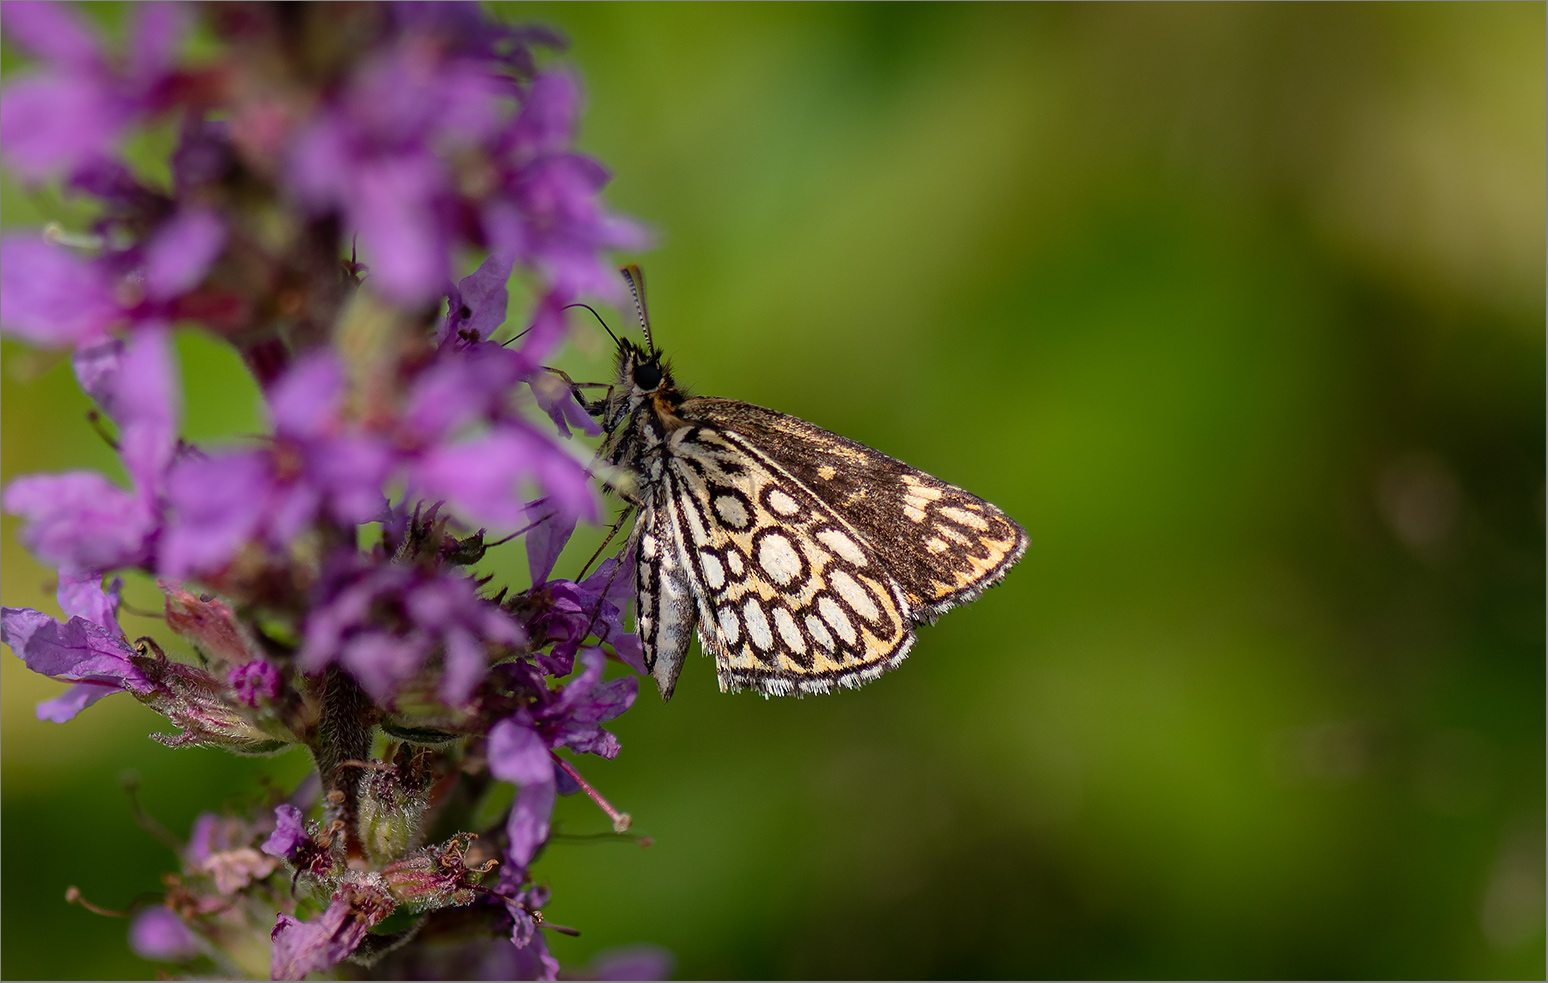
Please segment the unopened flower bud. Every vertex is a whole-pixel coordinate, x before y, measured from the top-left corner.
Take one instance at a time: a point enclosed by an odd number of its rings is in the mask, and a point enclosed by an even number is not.
[[[402,856],[411,848],[419,837],[421,823],[427,804],[417,788],[404,781],[396,767],[388,766],[384,770],[365,775],[361,780],[358,808],[358,828],[361,841],[369,858],[379,866]]]

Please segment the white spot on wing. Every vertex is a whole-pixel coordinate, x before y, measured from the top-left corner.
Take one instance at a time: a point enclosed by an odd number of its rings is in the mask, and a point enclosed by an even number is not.
[[[741,635],[741,629],[740,622],[735,611],[729,607],[722,607],[718,613],[718,621],[721,632],[727,644],[733,646],[739,642]]]
[[[755,646],[766,651],[772,649],[774,642],[773,635],[762,607],[756,599],[749,599],[744,606],[742,612],[749,638]]]
[[[722,495],[715,498],[714,503],[715,508],[721,519],[727,524],[738,529],[744,528],[748,524],[749,518],[745,508],[740,499],[730,495]]]
[[[830,652],[834,650],[834,641],[822,619],[815,615],[806,615],[805,622],[808,631],[817,645]]]
[[[719,590],[725,585],[725,571],[718,557],[708,550],[699,552],[701,563],[708,586],[713,590]]]
[[[774,623],[782,639],[791,650],[797,654],[804,654],[806,650],[806,643],[797,625],[788,610],[782,607],[774,608],[773,615]]]
[[[799,556],[790,540],[779,534],[773,533],[764,537],[758,545],[758,562],[765,572],[778,586],[786,586],[799,575],[801,568]]]
[[[857,583],[844,570],[836,570],[829,577],[830,584],[840,597],[865,619],[873,621],[879,616],[879,610],[867,591]]]
[[[963,509],[948,506],[938,509],[941,515],[964,526],[983,532],[988,530],[989,526],[982,516],[976,514]]]
[[[767,501],[770,508],[781,515],[790,516],[800,511],[800,505],[786,493],[778,489],[773,489],[768,495]]]
[[[857,566],[863,566],[866,562],[866,555],[855,542],[841,531],[834,529],[824,529],[816,534],[816,538],[831,549],[839,556],[845,560]]]
[[[745,571],[744,563],[740,552],[733,548],[727,551],[726,561],[732,575],[736,577],[741,577]]]
[[[915,500],[905,500],[904,512],[907,517],[914,522],[919,523],[923,522],[926,517],[926,513],[922,509],[908,503]]]
[[[819,612],[823,618],[839,637],[849,644],[853,644],[857,636],[854,628],[847,617],[832,598],[824,596],[819,601],[818,606]]]

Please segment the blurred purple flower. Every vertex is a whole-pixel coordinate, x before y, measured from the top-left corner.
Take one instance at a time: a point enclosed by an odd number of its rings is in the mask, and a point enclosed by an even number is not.
[[[46,346],[73,345],[105,338],[106,330],[120,319],[123,312],[114,298],[113,278],[100,264],[79,257],[63,247],[46,241],[41,236],[8,236],[0,241],[0,321],[8,332],[34,344]]]
[[[199,940],[178,915],[167,907],[159,906],[146,909],[135,916],[129,931],[129,944],[135,953],[145,960],[160,962],[181,962],[191,959],[201,952]]]
[[[289,803],[282,803],[274,809],[275,829],[261,847],[262,851],[271,856],[282,859],[290,858],[304,844],[311,841],[306,832],[304,819],[300,809]]]
[[[256,707],[260,700],[271,700],[278,696],[281,689],[281,680],[278,672],[273,665],[263,660],[255,660],[233,668],[228,675],[228,683],[235,690],[237,699],[250,707]]]
[[[339,415],[345,387],[344,369],[330,351],[313,353],[278,382],[268,396],[276,432],[266,448],[183,458],[173,469],[168,480],[168,498],[173,514],[161,546],[161,572],[173,578],[220,568],[246,543],[259,537],[278,549],[286,546],[324,510],[340,521],[353,524],[370,520],[386,504],[380,488],[390,469],[391,453],[377,440],[345,429]]]
[[[620,981],[638,980],[644,981],[669,979],[675,964],[675,959],[669,951],[659,946],[647,944],[636,944],[604,950],[596,954],[585,969],[574,978],[601,981],[613,980]]]
[[[38,557],[68,571],[113,569],[147,562],[158,523],[159,495],[176,446],[177,392],[170,342],[165,330],[139,331],[125,341],[110,340],[80,353],[76,366],[82,385],[119,426],[119,450],[134,487],[129,492],[117,487],[99,473],[82,471],[18,478],[6,488],[3,498],[4,509],[27,520],[20,537]]]
[[[482,210],[485,234],[492,246],[541,271],[556,294],[569,299],[586,290],[616,299],[622,288],[614,270],[602,259],[604,250],[637,249],[648,245],[648,237],[638,225],[605,212],[597,196],[611,177],[607,169],[592,159],[573,152],[574,129],[581,107],[580,84],[565,72],[538,74],[525,97],[521,112],[503,134],[496,161],[501,173],[497,192],[486,196]]]
[[[104,340],[111,328],[123,326],[160,330],[175,317],[174,300],[198,285],[222,250],[226,236],[225,224],[212,210],[189,206],[167,217],[141,246],[119,255],[87,260],[39,236],[9,236],[0,242],[0,321],[7,331],[34,344],[55,347],[80,346]]]
[[[322,971],[344,960],[359,947],[369,929],[392,912],[394,904],[385,888],[369,882],[369,877],[380,881],[380,875],[371,874],[362,879],[345,882],[333,896],[327,909],[313,920],[303,922],[283,913],[279,914],[272,932],[271,978],[275,980],[300,980],[310,973]]]
[[[352,557],[328,578],[307,620],[300,662],[303,671],[315,673],[331,663],[341,664],[378,703],[388,704],[397,686],[415,674],[437,648],[445,653],[440,697],[453,705],[464,704],[488,669],[486,644],[518,645],[526,639],[521,629],[501,608],[479,596],[471,578],[396,564],[370,566]]]
[[[120,62],[106,56],[96,35],[62,4],[8,2],[3,5],[5,36],[39,58],[38,69],[6,87],[0,95],[0,143],[6,163],[24,177],[36,179],[65,173],[110,157],[125,129],[162,107],[174,70],[173,61],[184,32],[183,12],[177,4],[149,3],[136,5],[130,27],[127,57]]]
[[[397,301],[414,302],[431,298],[446,282],[451,239],[447,213],[455,196],[456,178],[446,164],[450,157],[489,138],[499,126],[514,87],[480,60],[449,56],[428,38],[408,38],[364,63],[335,99],[298,135],[292,150],[288,177],[303,202],[317,211],[338,209],[359,236],[380,290]]]

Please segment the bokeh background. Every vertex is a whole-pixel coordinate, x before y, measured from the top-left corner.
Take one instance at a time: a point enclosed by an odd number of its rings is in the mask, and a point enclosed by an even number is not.
[[[872,445],[997,502],[1028,529],[1032,548],[1002,586],[925,631],[903,668],[858,692],[801,701],[719,695],[710,663],[692,659],[669,706],[648,691],[618,725],[624,753],[585,771],[655,842],[557,840],[536,869],[556,890],[548,915],[583,932],[549,940],[571,969],[607,947],[648,940],[674,952],[680,977],[1543,977],[1544,969],[1544,5],[589,5],[498,8],[566,31],[591,98],[583,144],[617,171],[610,202],[656,228],[660,247],[644,256],[658,338],[693,389],[770,405]],[[252,800],[264,781],[296,782],[304,755],[254,761],[149,743],[160,719],[125,698],[108,699],[65,727],[35,721],[31,704],[61,689],[3,654],[2,974],[8,978],[139,977],[154,971],[126,951],[124,924],[63,903],[67,884],[112,907],[153,889],[173,858],[135,823],[121,782],[136,776],[148,810],[180,833],[200,809]],[[111,465],[63,361],[3,347],[3,473]],[[256,429],[256,391],[232,356],[192,331],[181,338],[191,439]],[[25,557],[4,520],[4,602],[52,609],[48,572]],[[70,213],[55,195],[5,186],[3,221],[14,226]],[[605,337],[581,323],[563,364],[586,378],[606,377]],[[558,825],[569,835],[605,830],[596,808],[578,796],[560,802]],[[519,550],[488,564],[520,580]]]

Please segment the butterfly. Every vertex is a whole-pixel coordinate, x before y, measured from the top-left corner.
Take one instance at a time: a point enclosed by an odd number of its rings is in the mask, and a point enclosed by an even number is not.
[[[915,641],[914,625],[929,622],[1000,581],[1026,550],[1027,534],[997,506],[873,449],[792,416],[745,402],[685,394],[654,344],[645,302],[643,274],[633,266],[624,269],[647,345],[617,339],[617,376],[605,395],[590,401],[574,383],[571,391],[604,432],[598,456],[612,468],[606,482],[639,514],[623,554],[635,556],[636,621],[646,665],[666,700],[671,697],[696,629],[704,652],[714,657],[721,691],[755,690],[767,696],[804,695],[860,686],[902,663]]]

